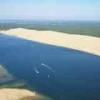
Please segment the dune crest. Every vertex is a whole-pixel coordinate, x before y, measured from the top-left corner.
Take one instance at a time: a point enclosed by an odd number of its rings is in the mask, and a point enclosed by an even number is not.
[[[42,31],[32,30],[20,28],[16,28],[18,29],[12,29],[5,31],[0,31],[3,34],[17,37],[29,40],[38,42],[47,44],[52,45],[54,45],[64,47],[73,49],[82,51],[86,52],[100,56],[100,38],[98,37],[99,38],[91,36],[77,35],[67,34],[67,33],[65,34],[60,32],[48,31]]]

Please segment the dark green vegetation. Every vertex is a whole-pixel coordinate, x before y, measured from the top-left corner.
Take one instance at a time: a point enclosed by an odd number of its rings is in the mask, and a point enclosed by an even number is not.
[[[18,27],[23,28],[25,28],[39,30],[46,30],[57,31],[67,33],[75,34],[88,35],[93,36],[100,37],[100,22],[95,21],[91,22],[93,21],[36,21],[28,20],[30,21],[18,20],[11,20],[13,21],[9,20],[4,20],[0,21],[0,28],[1,30],[13,28],[20,28]]]

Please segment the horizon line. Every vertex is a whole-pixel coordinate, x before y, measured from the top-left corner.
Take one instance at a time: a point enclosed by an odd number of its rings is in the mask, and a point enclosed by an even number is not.
[[[76,19],[72,20],[74,19],[69,20],[65,19],[0,19],[0,21],[8,21],[6,20],[11,21],[16,21],[14,20],[19,21],[100,21],[100,20],[77,20],[79,19],[75,20]]]

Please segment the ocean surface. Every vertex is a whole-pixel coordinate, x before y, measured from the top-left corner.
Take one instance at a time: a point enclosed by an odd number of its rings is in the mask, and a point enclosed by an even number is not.
[[[54,100],[100,100],[100,56],[96,56],[91,54],[75,50],[53,46],[35,42],[29,41],[26,40],[13,37],[4,35],[0,35],[0,65],[4,66],[4,68],[18,80],[24,80],[27,84],[32,90],[42,94],[50,97]]]

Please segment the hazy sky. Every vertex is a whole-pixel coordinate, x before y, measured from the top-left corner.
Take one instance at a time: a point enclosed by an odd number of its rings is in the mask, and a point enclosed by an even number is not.
[[[0,0],[0,19],[35,19],[39,20],[43,19],[43,20],[47,19],[48,21],[48,19],[53,20],[100,20],[100,0]]]

